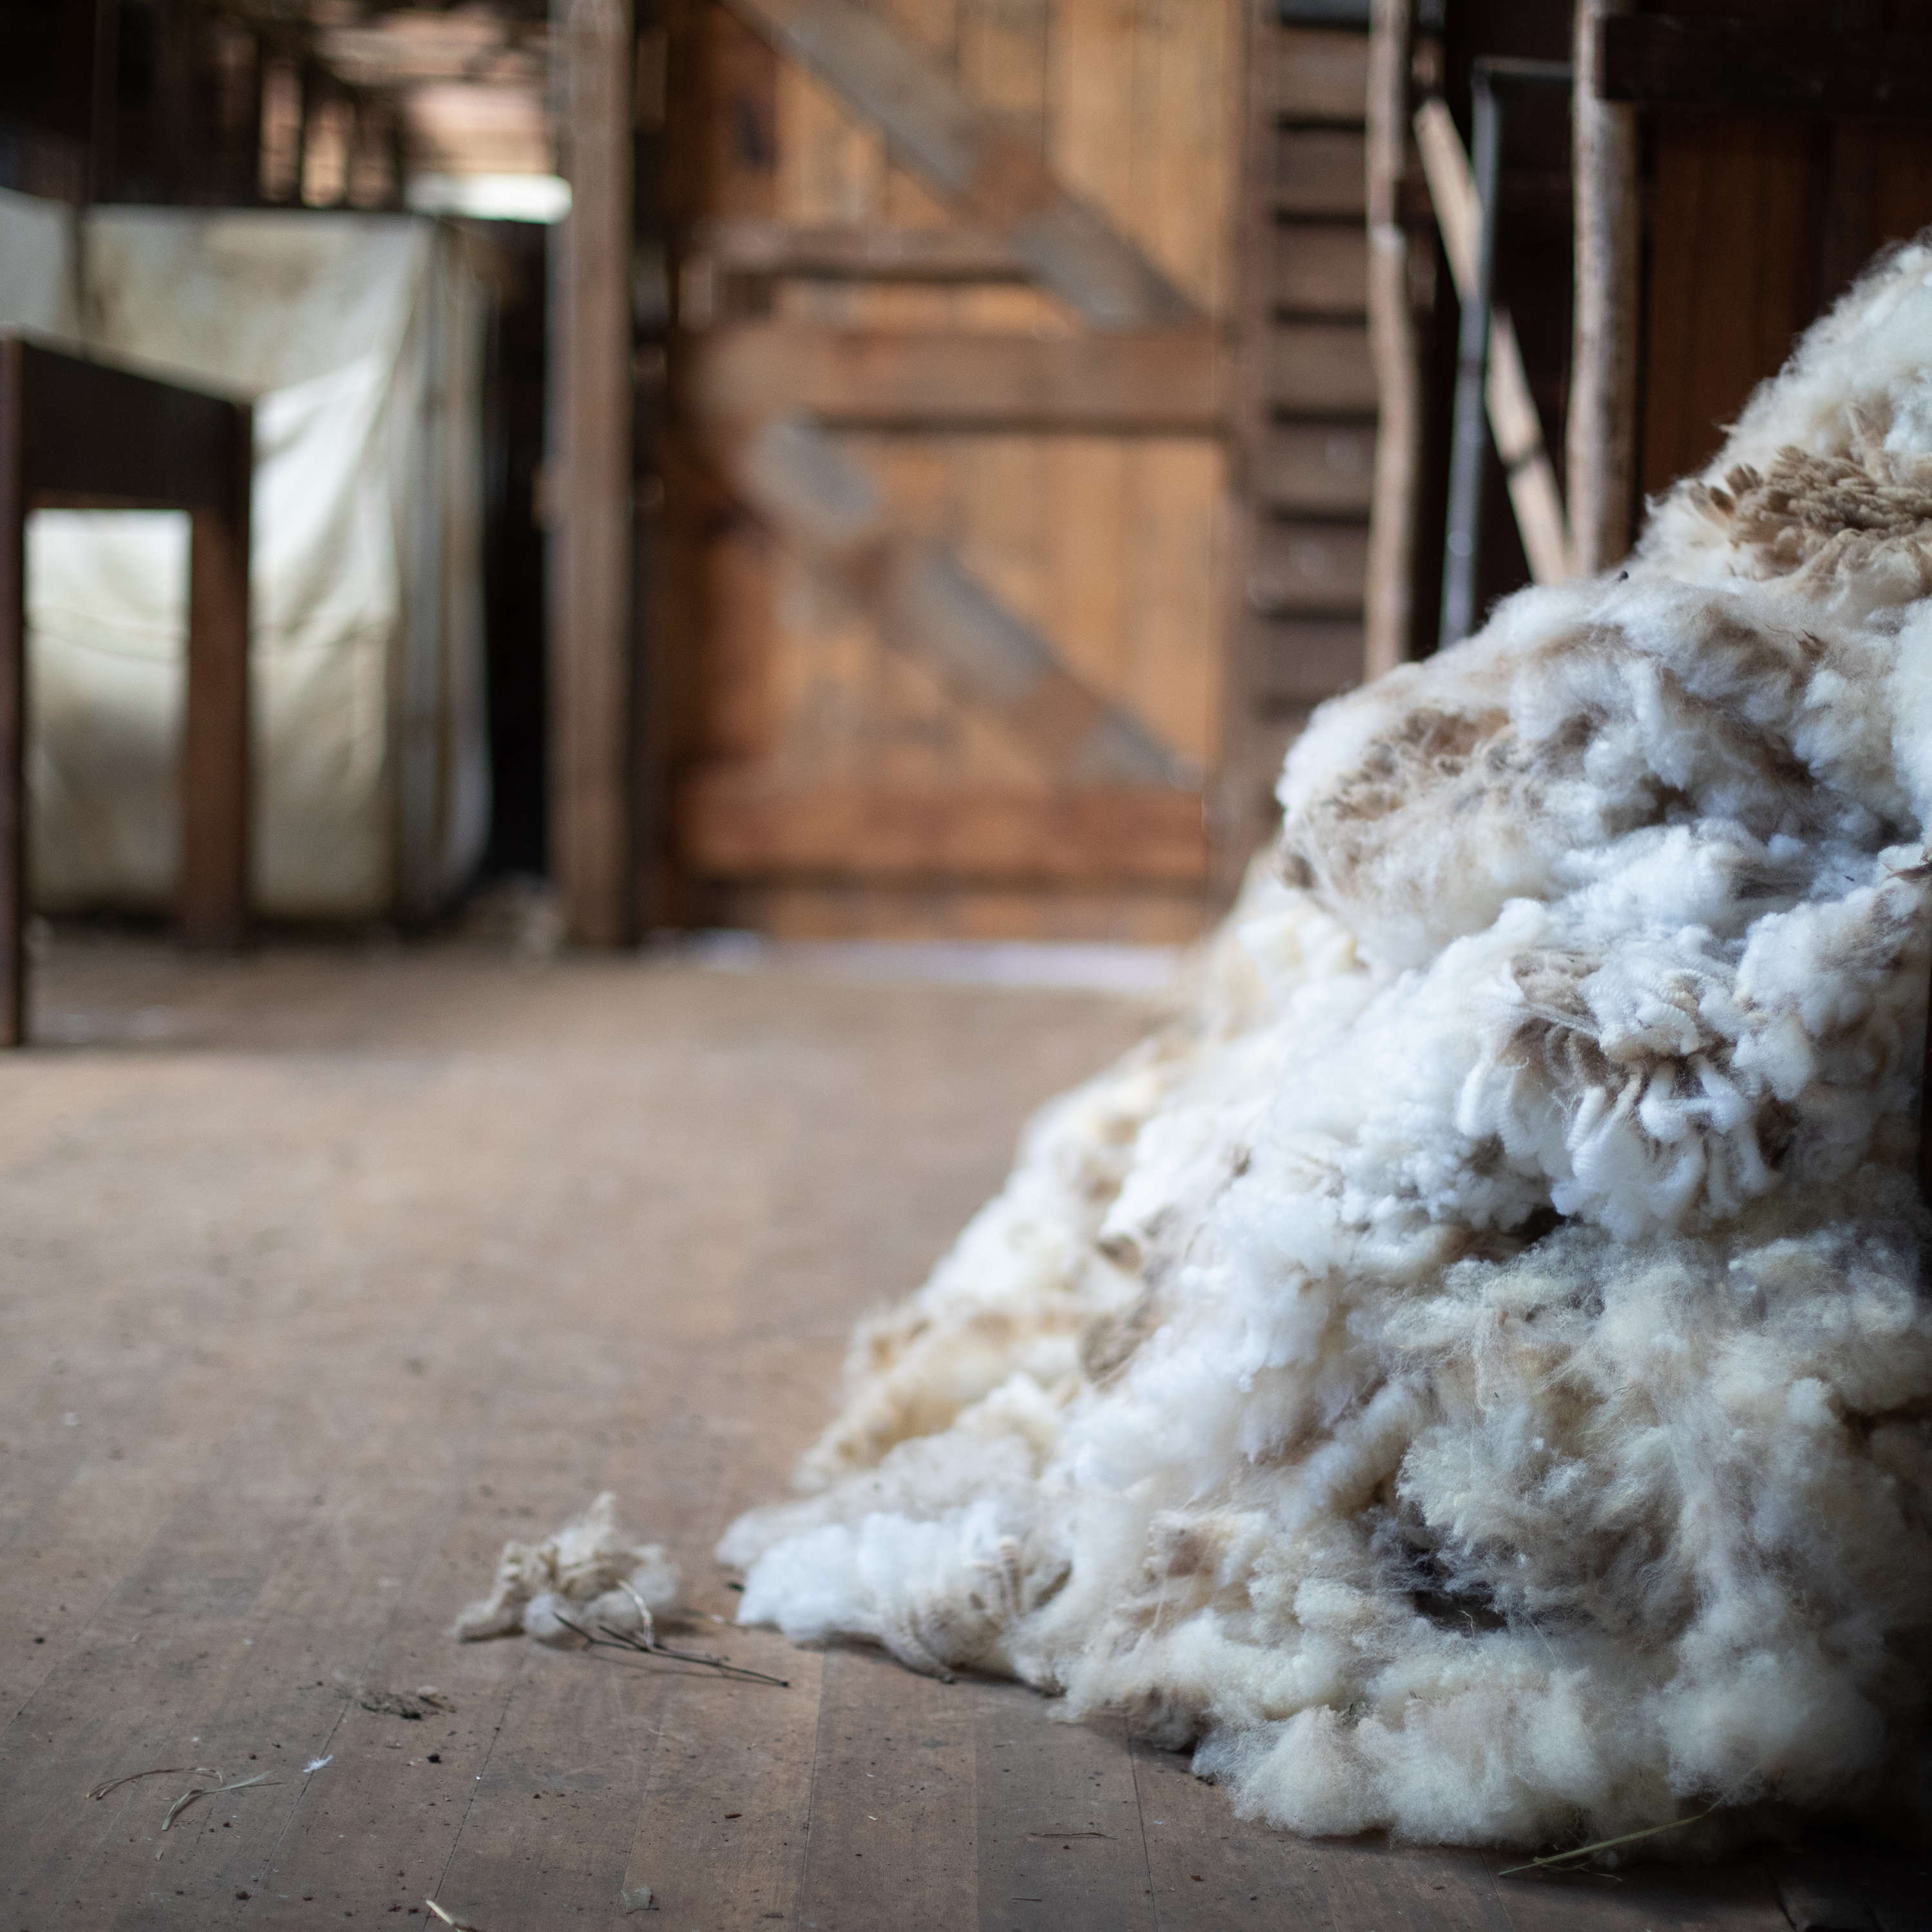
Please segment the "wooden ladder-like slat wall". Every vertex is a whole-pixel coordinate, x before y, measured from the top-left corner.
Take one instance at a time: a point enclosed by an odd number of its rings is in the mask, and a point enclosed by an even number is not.
[[[1233,428],[1239,453],[1244,559],[1236,588],[1234,674],[1229,681],[1217,842],[1226,885],[1271,822],[1270,793],[1283,750],[1316,703],[1362,680],[1363,616],[1378,401],[1368,338],[1365,128],[1369,40],[1360,31],[1282,25],[1274,0],[1252,0],[1247,25],[1247,118],[1241,215],[1240,365]]]

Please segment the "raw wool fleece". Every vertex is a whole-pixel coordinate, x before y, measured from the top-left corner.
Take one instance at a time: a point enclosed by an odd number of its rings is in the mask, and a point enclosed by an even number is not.
[[[459,1614],[452,1634],[466,1641],[524,1633],[539,1642],[563,1648],[580,1647],[586,1641],[580,1631],[605,1627],[634,1635],[646,1632],[651,1618],[674,1606],[682,1582],[679,1568],[659,1544],[636,1545],[616,1525],[615,1496],[606,1491],[555,1533],[535,1543],[506,1542],[500,1558],[490,1597],[470,1605]]]
[[[1238,1807],[1300,1831],[1517,1844],[1619,1834],[1715,1806],[1844,1804],[1878,1792],[1922,1711],[1932,1614],[1932,1312],[1922,1286],[1929,1226],[1912,1180],[1931,919],[1922,844],[1932,798],[1932,248],[1915,244],[1879,266],[1754,400],[1712,470],[1664,500],[1627,572],[1511,598],[1478,638],[1324,708],[1288,760],[1281,848],[1210,950],[1192,1009],[1034,1124],[1010,1182],[910,1302],[858,1331],[844,1412],[802,1466],[807,1498],[741,1519],[718,1553],[747,1570],[742,1616],[806,1640],[862,1634],[920,1670],[974,1666],[1064,1694],[1070,1714],[1119,1710],[1231,1784]]]

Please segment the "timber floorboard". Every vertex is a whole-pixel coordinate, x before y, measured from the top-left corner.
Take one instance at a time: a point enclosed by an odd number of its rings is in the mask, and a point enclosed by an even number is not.
[[[914,1284],[1004,1171],[1024,1114],[1130,1040],[1142,1013],[1100,994],[843,981],[786,968],[729,973],[670,958],[538,962],[468,946],[291,947],[214,960],[131,939],[67,935],[36,966],[36,1047],[0,1066],[0,1932],[428,1924],[428,1898],[482,1932],[652,1926],[668,1932],[1646,1932],[1909,1931],[1932,1924],[1925,1857],[1840,1841],[1684,1875],[1654,1868],[1607,1878],[1502,1878],[1502,1858],[1295,1838],[1234,1816],[1225,1796],[1115,1723],[1070,1726],[1019,1686],[920,1678],[863,1647],[795,1652],[770,1632],[724,1630],[735,1599],[709,1551],[736,1510],[782,1492],[789,1464],[824,1420],[851,1318]],[[790,1680],[782,1690],[640,1658],[449,1640],[451,1617],[485,1586],[504,1539],[544,1533],[608,1486],[631,1528],[668,1542],[686,1570],[694,1640]],[[412,1719],[382,1705],[429,1686],[436,1700]],[[199,1799],[163,1828],[184,1790],[235,1783]]]

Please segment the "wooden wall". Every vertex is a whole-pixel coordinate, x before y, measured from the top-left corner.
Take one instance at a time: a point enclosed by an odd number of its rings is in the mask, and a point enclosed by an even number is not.
[[[694,429],[685,448],[662,692],[669,707],[674,918],[786,932],[1183,939],[1200,930],[1210,900],[1202,779],[1219,759],[1232,584],[1228,452],[1212,423],[1178,434],[1137,428],[902,426],[888,420],[832,431],[838,448],[872,477],[901,532],[944,548],[1082,683],[1136,718],[1185,774],[1179,786],[1085,787],[895,644],[863,601],[735,497]],[[711,336],[748,319],[816,342],[986,334],[1069,344],[1067,368],[1116,350],[1065,302],[1021,279],[892,280],[806,274],[734,280],[705,257],[711,224],[758,218],[791,232],[963,230],[958,214],[889,154],[883,136],[821,79],[772,50],[714,0],[691,0],[674,16],[671,98],[684,265],[680,288],[686,370]],[[973,102],[1039,145],[1060,183],[1103,213],[1217,332],[1234,316],[1243,9],[1239,0],[878,0],[872,10]],[[1314,436],[1312,466],[1326,476],[1358,463],[1359,441]],[[1359,598],[1346,584],[1334,595],[1346,613]],[[1354,484],[1330,484],[1352,513]]]
[[[1708,462],[1754,386],[1780,367],[1798,334],[1844,290],[1882,244],[1910,238],[1932,221],[1932,128],[1822,119],[1782,113],[1684,113],[1658,110],[1652,132],[1652,248],[1642,422],[1642,487],[1652,494]]]

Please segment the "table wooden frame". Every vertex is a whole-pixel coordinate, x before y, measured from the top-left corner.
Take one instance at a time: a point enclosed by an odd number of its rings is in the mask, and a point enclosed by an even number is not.
[[[246,925],[250,810],[248,660],[250,525],[253,461],[252,411],[250,406],[61,351],[16,334],[0,334],[0,1047],[20,1046],[26,1039],[24,928],[28,906],[25,734],[26,707],[26,516],[35,508],[160,508],[186,511],[192,519],[185,718],[181,750],[182,839],[178,910],[181,932],[190,944],[220,947],[238,943]]]

